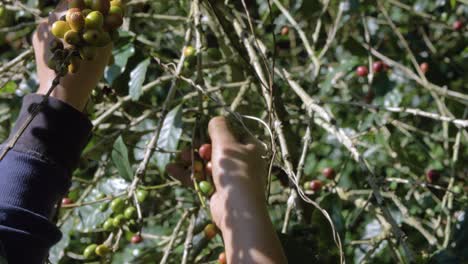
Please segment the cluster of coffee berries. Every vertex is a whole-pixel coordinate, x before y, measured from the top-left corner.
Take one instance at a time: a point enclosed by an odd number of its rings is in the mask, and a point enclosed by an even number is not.
[[[129,205],[129,201],[123,198],[117,197],[109,203],[103,203],[99,208],[100,211],[106,211],[109,207],[112,211],[112,215],[103,223],[102,228],[104,231],[113,232],[120,229],[124,229],[133,234],[130,240],[131,243],[138,244],[142,242],[143,238],[140,234],[141,225],[137,222],[138,214],[136,207]],[[100,245],[96,244],[91,244],[86,247],[83,252],[83,256],[87,259],[93,259],[97,257],[103,257],[111,253],[111,250],[108,243],[104,243]],[[147,190],[138,190],[136,194],[137,199],[140,203],[145,201],[148,195]],[[98,199],[102,199],[104,197],[99,195]]]
[[[320,191],[323,186],[323,182],[320,180],[311,180],[313,181],[308,181],[304,183],[304,189],[310,191],[316,192]],[[330,180],[334,180],[335,179],[336,173],[334,169],[330,167],[327,167],[323,169],[322,174],[324,177]]]
[[[118,30],[123,23],[123,18],[125,6],[122,0],[69,0],[67,13],[59,20],[53,23],[51,28],[51,32],[56,38],[50,45],[50,49],[53,54],[49,61],[49,67],[64,76],[67,72],[72,74],[77,72],[80,68],[81,60],[90,60],[94,59],[97,53],[97,48],[104,47],[117,40],[119,36]],[[67,44],[66,50],[61,40]]]
[[[387,64],[382,61],[375,61],[372,65],[372,69],[375,74],[385,71],[386,71],[390,68]],[[369,70],[367,66],[361,65],[356,68],[356,74],[361,77],[365,77],[369,74]]]
[[[199,148],[198,153],[200,157],[205,163],[203,166],[202,161],[195,161],[194,166],[194,178],[198,181],[198,185],[200,192],[206,196],[210,196],[213,194],[214,190],[213,184],[210,181],[211,177],[206,177],[212,175],[212,161],[211,163],[212,148],[211,144],[204,144]],[[203,172],[203,167],[204,169],[204,175]]]

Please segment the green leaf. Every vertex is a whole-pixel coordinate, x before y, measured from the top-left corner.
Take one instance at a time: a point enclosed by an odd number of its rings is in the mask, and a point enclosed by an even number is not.
[[[157,146],[162,149],[167,150],[176,150],[180,138],[182,133],[182,111],[181,104],[170,111],[166,117],[163,124]],[[166,153],[157,152],[154,156],[157,165],[161,172],[164,172],[166,166],[169,162],[172,154]]]
[[[119,172],[120,176],[127,180],[131,180],[133,176],[133,172],[129,161],[128,154],[128,150],[124,142],[123,141],[122,137],[119,137],[115,142],[113,147],[112,156],[112,160],[117,168],[118,172]]]
[[[148,67],[150,63],[150,59],[147,59],[143,61],[131,72],[130,76],[129,87],[129,93],[132,99],[132,100],[137,101],[141,95],[142,93],[142,86],[145,80]]]
[[[72,232],[74,225],[74,218],[70,217],[64,223],[61,227],[60,229],[63,235],[61,239],[58,243],[53,246],[49,252],[49,261],[52,263],[59,263],[60,260],[64,257],[65,253],[64,251],[68,246],[70,242],[70,233]]]
[[[4,86],[0,88],[0,94],[5,93],[14,93],[18,86],[15,82],[11,81],[7,82]]]
[[[129,58],[134,55],[135,51],[135,49],[132,43],[129,43],[117,49],[115,49],[113,53],[115,62],[114,65],[112,65],[106,68],[105,74],[105,78],[108,83],[111,84],[115,81],[115,79],[119,76],[124,72]]]

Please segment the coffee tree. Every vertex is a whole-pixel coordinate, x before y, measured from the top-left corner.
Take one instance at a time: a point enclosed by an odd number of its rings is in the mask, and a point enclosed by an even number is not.
[[[54,218],[64,237],[50,252],[50,263],[226,263],[222,235],[211,222],[207,204],[214,189],[210,181],[211,153],[206,127],[210,117],[227,115],[239,135],[253,135],[267,145],[270,168],[265,190],[271,217],[279,233],[290,263],[463,263],[468,261],[466,213],[468,98],[466,81],[468,51],[466,47],[468,6],[466,0],[417,1],[315,0],[250,0],[228,1],[204,0],[155,1],[143,0],[87,0],[73,1],[65,19],[52,27],[54,35],[75,47],[54,63],[58,77],[78,71],[79,60],[93,57],[91,48],[113,42],[113,58],[88,103],[87,110],[94,126],[94,134],[83,154],[79,168],[73,175],[73,184]],[[2,0],[0,7],[0,139],[5,140],[18,113],[22,96],[35,91],[37,82],[30,37],[38,24],[58,4],[52,0],[18,1]],[[174,179],[165,169],[173,161],[181,162],[192,170],[192,178]]]

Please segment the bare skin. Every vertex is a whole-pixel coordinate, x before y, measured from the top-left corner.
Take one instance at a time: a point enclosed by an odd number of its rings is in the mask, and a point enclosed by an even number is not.
[[[59,99],[69,104],[80,111],[84,109],[89,98],[91,92],[97,85],[102,76],[111,54],[112,45],[103,48],[99,48],[95,59],[91,61],[82,61],[80,69],[76,74],[68,74],[61,79],[60,83],[54,91],[51,96]],[[37,67],[37,74],[39,78],[39,85],[38,94],[46,94],[50,87],[56,75],[46,64],[50,56],[49,43],[55,38],[50,32],[50,26],[67,11],[67,2],[62,0],[53,13],[52,11],[47,22],[42,22],[38,27],[33,37],[33,44]]]
[[[263,189],[266,172],[266,165],[261,156],[261,149],[255,140],[241,143],[235,137],[228,126],[226,119],[218,117],[211,120],[209,127],[209,133],[212,140],[213,150],[212,154],[213,176],[216,191],[211,198],[210,205],[214,222],[220,229],[223,235],[228,263],[260,263],[264,264],[283,263],[287,262],[278,238],[268,215]],[[97,58],[91,61],[83,61],[80,69],[77,73],[63,77],[60,84],[51,95],[81,111],[85,108],[91,92],[97,85],[102,76],[110,56],[112,47],[110,46],[99,49]],[[66,12],[66,1],[61,1],[58,7],[50,16],[48,22],[41,23],[33,37],[33,43],[40,86],[37,93],[46,95],[55,77],[55,72],[47,67],[47,62],[50,55],[48,46],[53,37],[49,31],[51,24]],[[183,181],[189,179],[189,171],[176,164],[170,164],[168,168],[169,173]]]
[[[259,263],[272,264],[287,262],[280,243],[270,219],[268,213],[264,195],[264,186],[267,169],[266,163],[262,158],[262,146],[254,139],[248,139],[244,142],[240,142],[236,137],[224,117],[215,117],[209,123],[209,132],[212,142],[212,153],[213,179],[216,191],[210,199],[210,207],[213,220],[221,231],[223,236],[228,263]],[[184,168],[184,164],[177,163],[168,165],[167,169],[170,174],[188,185],[190,184],[190,169]]]

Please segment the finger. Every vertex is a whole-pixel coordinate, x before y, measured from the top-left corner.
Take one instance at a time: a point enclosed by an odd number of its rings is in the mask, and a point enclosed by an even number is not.
[[[257,151],[261,155],[265,155],[267,152],[267,145],[261,141],[256,138],[255,138],[252,136],[247,136],[244,140],[244,141],[246,145],[249,149],[253,149]]]
[[[238,143],[238,142],[228,123],[227,119],[223,117],[215,117],[209,122],[208,131],[209,129],[209,134],[211,138],[213,145],[216,146],[220,144],[233,143]]]

